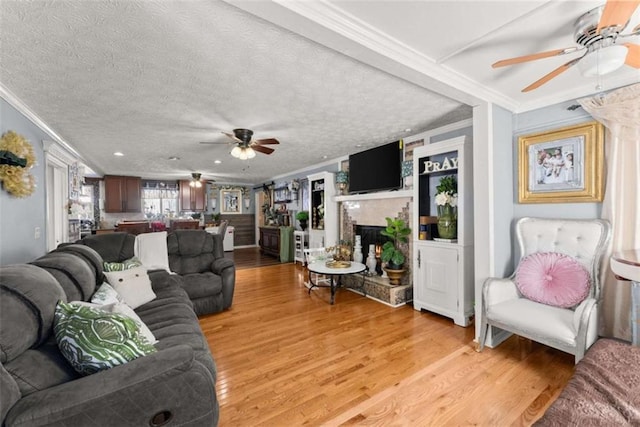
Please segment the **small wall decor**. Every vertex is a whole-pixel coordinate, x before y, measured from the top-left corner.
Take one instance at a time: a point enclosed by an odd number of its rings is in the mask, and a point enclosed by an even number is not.
[[[36,160],[33,148],[29,142],[22,136],[13,131],[9,131],[2,135],[0,142],[0,180],[4,189],[14,196],[20,198],[29,196],[36,190],[35,178],[30,172],[31,168],[35,165]]]
[[[519,203],[553,203],[598,202],[603,200],[604,190],[603,169],[604,165],[603,144],[603,126],[594,121],[586,123],[519,137]]]
[[[240,214],[242,207],[242,194],[240,190],[220,190],[220,198],[221,202],[220,211],[223,214]]]

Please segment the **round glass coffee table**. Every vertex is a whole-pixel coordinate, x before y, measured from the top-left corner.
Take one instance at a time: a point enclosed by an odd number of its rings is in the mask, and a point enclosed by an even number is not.
[[[311,290],[315,287],[330,287],[331,291],[331,296],[330,303],[334,305],[336,289],[341,286],[340,279],[343,275],[362,273],[367,269],[366,265],[362,263],[350,261],[348,266],[339,264],[333,266],[325,260],[319,260],[308,264],[307,268],[309,272],[309,280],[310,286],[308,292],[310,296]],[[314,282],[311,273],[321,274],[329,277],[329,285],[325,285]],[[361,290],[364,292],[364,285]],[[363,285],[364,283],[364,275],[363,277]]]

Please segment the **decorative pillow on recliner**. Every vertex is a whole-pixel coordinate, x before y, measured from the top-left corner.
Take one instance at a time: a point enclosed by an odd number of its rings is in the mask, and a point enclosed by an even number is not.
[[[134,320],[121,314],[111,313],[82,305],[78,305],[59,301],[54,314],[54,333],[60,351],[73,367],[82,375],[87,375],[117,366],[157,351],[140,333],[140,329]]]
[[[116,262],[103,262],[103,268],[104,272],[122,271],[128,269],[137,267],[142,265],[141,261],[137,257],[133,257],[120,263]]]
[[[589,274],[585,267],[572,257],[560,253],[549,252],[545,253],[534,253],[522,259],[515,274],[515,283],[520,292],[527,298],[534,301],[553,306],[565,308],[570,308],[580,303],[588,296],[590,285]]]
[[[150,280],[145,267],[137,267],[117,272],[104,272],[105,276],[110,285],[121,295],[129,306],[134,309],[142,305],[155,299],[156,295],[153,291]]]
[[[125,303],[124,298],[111,286],[105,281],[96,291],[91,298],[91,303],[102,305],[117,303]]]
[[[114,302],[103,304],[97,303],[93,302],[76,301],[70,302],[70,304],[77,305],[81,305],[111,313],[117,313],[130,318],[135,321],[140,330],[140,334],[151,344],[155,344],[159,342],[155,337],[151,331],[133,309],[124,302]]]

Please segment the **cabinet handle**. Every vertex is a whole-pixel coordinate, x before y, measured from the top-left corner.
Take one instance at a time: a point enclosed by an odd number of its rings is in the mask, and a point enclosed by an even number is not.
[[[418,254],[417,260],[418,264],[418,268],[422,267],[421,266],[421,252],[419,249]]]

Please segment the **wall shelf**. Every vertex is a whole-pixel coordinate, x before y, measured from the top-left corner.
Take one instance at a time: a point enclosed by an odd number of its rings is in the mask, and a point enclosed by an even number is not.
[[[355,201],[365,200],[384,199],[401,198],[405,197],[412,198],[413,196],[413,190],[399,190],[397,191],[388,191],[362,194],[350,195],[335,196],[333,200],[336,202]]]

